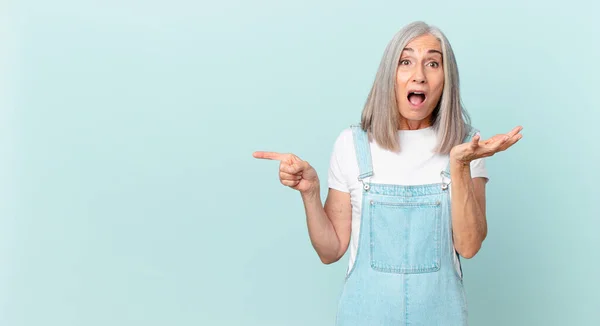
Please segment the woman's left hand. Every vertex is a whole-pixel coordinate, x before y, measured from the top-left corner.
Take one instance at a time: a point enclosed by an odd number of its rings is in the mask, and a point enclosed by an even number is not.
[[[521,126],[517,126],[507,134],[499,134],[481,142],[479,133],[473,136],[471,141],[453,147],[450,153],[450,158],[454,161],[464,164],[468,164],[473,160],[491,156],[499,152],[504,151],[513,145],[522,138],[522,134],[519,133],[523,129]]]

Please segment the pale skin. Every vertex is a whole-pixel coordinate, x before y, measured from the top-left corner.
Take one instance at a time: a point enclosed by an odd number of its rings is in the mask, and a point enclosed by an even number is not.
[[[334,263],[344,255],[350,243],[352,210],[350,194],[329,188],[324,206],[320,196],[320,181],[314,167],[294,154],[257,151],[252,154],[255,158],[279,161],[279,177],[282,184],[300,192],[303,201],[310,240],[321,261],[326,264]],[[452,229],[455,249],[462,257],[471,258],[478,253],[487,235],[485,178],[471,178],[470,163],[476,159],[492,156],[509,148],[522,138],[522,127],[518,126],[505,134],[498,134],[486,140],[481,140],[479,135],[475,135],[470,142],[455,146],[450,153]],[[406,46],[401,55],[396,75],[396,85],[397,103],[401,119],[398,128],[402,130],[415,130],[431,126],[431,116],[443,92],[444,80],[441,43],[434,36],[427,34],[413,40]],[[407,99],[408,93],[416,91],[424,94],[425,101],[416,106]]]

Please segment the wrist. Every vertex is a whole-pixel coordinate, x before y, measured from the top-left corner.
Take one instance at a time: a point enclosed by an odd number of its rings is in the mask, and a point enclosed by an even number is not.
[[[453,151],[451,151],[449,157],[450,161],[450,165],[458,167],[463,166],[470,166],[470,160],[469,160],[463,155],[459,155]]]
[[[300,192],[303,199],[308,200],[312,200],[316,198],[320,198],[320,186],[318,182],[317,183],[315,186],[308,189]]]
[[[450,170],[456,173],[462,173],[460,174],[470,173],[470,162],[452,157],[450,159]]]

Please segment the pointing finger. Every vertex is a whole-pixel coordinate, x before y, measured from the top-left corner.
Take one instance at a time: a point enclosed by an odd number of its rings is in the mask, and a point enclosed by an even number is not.
[[[257,151],[253,153],[253,157],[260,159],[276,160],[280,160],[280,161],[286,158],[286,154],[283,154],[275,152]]]

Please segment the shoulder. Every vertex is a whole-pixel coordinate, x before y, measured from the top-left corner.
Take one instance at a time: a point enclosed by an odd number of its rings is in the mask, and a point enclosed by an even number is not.
[[[351,126],[346,128],[345,128],[340,131],[337,136],[334,143],[334,148],[337,150],[342,150],[350,148],[353,148],[353,142],[354,144],[353,135],[353,127]]]
[[[353,128],[354,130],[355,126],[350,126],[346,128],[345,128],[340,131],[338,135],[338,139],[349,140],[351,140],[353,136]]]
[[[357,175],[356,169],[358,168],[356,163],[353,136],[353,129],[350,125],[349,127],[342,129],[335,138],[331,155],[328,176],[328,183],[330,188],[345,192],[349,192],[355,178],[350,176]]]
[[[334,159],[338,161],[340,165],[348,166],[356,163],[355,135],[354,126],[348,126],[340,131],[337,135],[334,142],[331,155]]]

